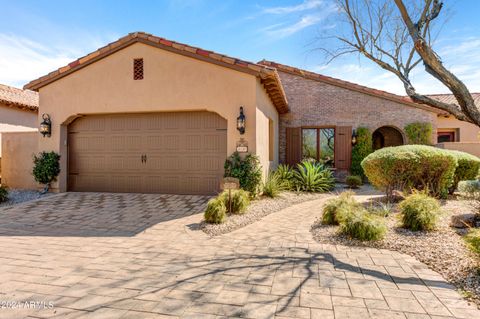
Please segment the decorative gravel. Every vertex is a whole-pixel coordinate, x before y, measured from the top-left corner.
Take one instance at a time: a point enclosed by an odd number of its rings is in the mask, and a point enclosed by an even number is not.
[[[448,281],[465,292],[465,296],[480,306],[480,257],[471,252],[466,246],[461,236],[466,233],[466,229],[458,229],[450,227],[451,216],[469,214],[474,211],[467,201],[457,200],[442,201],[442,208],[443,212],[439,220],[438,230],[430,232],[415,232],[399,227],[401,226],[399,213],[395,211],[386,218],[386,223],[388,227],[388,232],[383,240],[375,242],[364,242],[349,238],[338,233],[338,226],[332,226],[322,225],[318,219],[312,227],[312,233],[317,242],[352,246],[359,246],[390,249],[404,253],[414,257],[442,275]]]
[[[0,208],[2,207],[6,207],[33,200],[39,199],[48,196],[52,195],[52,193],[40,194],[40,192],[31,190],[11,189],[9,189],[8,199],[5,203],[0,203]]]
[[[324,198],[332,195],[328,193],[311,193],[289,192],[283,192],[278,198],[273,198],[263,197],[257,200],[252,201],[246,212],[240,215],[229,215],[227,221],[222,224],[210,224],[203,222],[201,223],[200,228],[206,233],[212,237],[227,233],[246,226],[259,220],[263,217],[298,203]]]

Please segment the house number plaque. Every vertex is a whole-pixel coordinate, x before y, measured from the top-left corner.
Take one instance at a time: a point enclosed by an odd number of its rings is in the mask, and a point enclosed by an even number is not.
[[[236,151],[239,153],[247,153],[248,151],[248,142],[243,139],[241,139],[237,142],[236,147]]]

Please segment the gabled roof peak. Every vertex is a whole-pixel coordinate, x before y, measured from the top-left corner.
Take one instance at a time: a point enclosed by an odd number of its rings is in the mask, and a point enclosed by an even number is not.
[[[185,44],[159,37],[145,32],[137,31],[129,34],[115,41],[44,76],[30,82],[23,87],[29,89],[37,91],[42,87],[99,60],[135,43],[139,42],[172,52],[215,64],[259,77],[264,85],[267,92],[275,106],[280,113],[284,113],[288,112],[288,103],[276,69],[268,66],[254,63]]]

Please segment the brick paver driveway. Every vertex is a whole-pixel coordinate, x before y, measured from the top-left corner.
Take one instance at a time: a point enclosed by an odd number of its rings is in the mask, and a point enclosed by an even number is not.
[[[257,318],[400,318],[480,318],[480,312],[463,300],[460,295],[437,274],[413,258],[394,252],[383,250],[352,248],[319,244],[313,241],[309,231],[310,226],[320,211],[322,200],[307,202],[268,216],[261,221],[226,235],[210,239],[197,229],[206,198],[197,196],[173,196],[159,195],[68,193],[0,210],[0,275],[0,318],[44,318],[56,316],[63,318],[207,318],[230,317]],[[44,301],[47,309],[38,310],[39,304],[34,307],[31,301]],[[1,309],[12,307],[11,302],[23,302],[15,309]],[[49,302],[53,302],[53,308],[48,309]]]

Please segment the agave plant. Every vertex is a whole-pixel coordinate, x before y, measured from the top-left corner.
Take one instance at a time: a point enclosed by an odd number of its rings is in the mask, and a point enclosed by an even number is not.
[[[309,161],[303,161],[299,164],[297,164],[297,170],[294,172],[295,184],[298,190],[302,191],[311,192],[325,192],[330,190],[334,188],[335,182],[332,171],[322,165],[317,163],[313,163]]]

